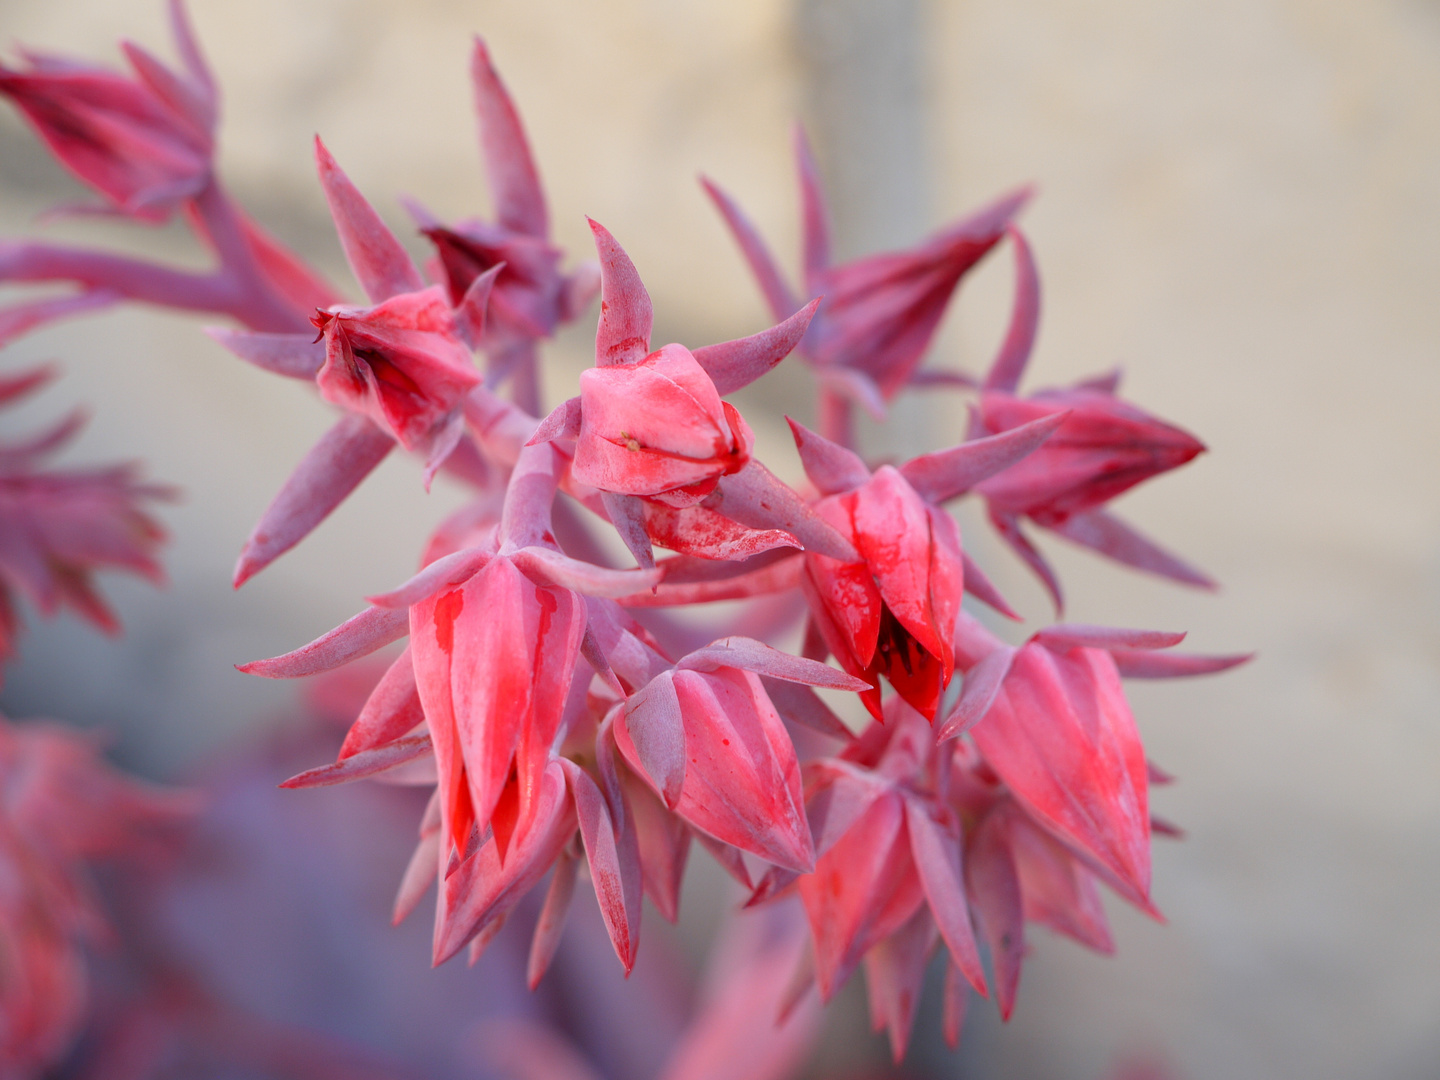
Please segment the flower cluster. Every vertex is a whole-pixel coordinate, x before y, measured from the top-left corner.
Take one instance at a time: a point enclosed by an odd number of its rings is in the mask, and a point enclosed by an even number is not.
[[[68,281],[80,291],[11,309],[15,327],[121,297],[217,313],[241,324],[211,334],[244,361],[312,385],[341,415],[270,504],[239,556],[237,586],[296,544],[397,445],[473,489],[472,501],[437,530],[414,577],[306,647],[241,669],[275,679],[324,673],[408,638],[350,728],[337,760],[290,780],[295,788],[375,777],[434,788],[394,909],[401,920],[437,885],[434,961],[481,953],[529,892],[549,878],[529,957],[532,987],[546,972],[582,867],[592,884],[616,954],[628,972],[639,948],[642,895],[673,920],[690,845],[698,840],[760,905],[800,898],[811,939],[781,1012],[812,985],[827,999],[864,963],[875,1021],[904,1053],[926,964],[942,942],[948,958],[945,1034],[958,1039],[968,984],[1012,1010],[1028,920],[1106,952],[1112,947],[1096,883],[1151,913],[1149,785],[1163,775],[1148,764],[1120,680],[1218,671],[1244,659],[1169,654],[1182,635],[1053,624],[1012,647],[975,619],[964,598],[1019,618],[967,552],[950,507],[967,494],[984,500],[992,523],[1061,601],[1059,582],[1020,527],[1022,519],[1132,566],[1200,586],[1209,581],[1110,515],[1106,504],[1131,486],[1187,462],[1204,448],[1195,438],[1119,399],[1113,378],[1020,396],[1039,317],[1039,277],[1015,219],[1029,192],[1011,194],[911,249],[832,266],[821,184],[802,138],[798,143],[804,227],[804,292],[794,292],[733,200],[705,181],[773,310],[775,325],[742,339],[697,347],[652,343],[652,303],[638,270],[611,232],[591,221],[598,263],[563,273],[537,171],[512,102],[479,41],[471,69],[496,217],[445,226],[417,206],[413,216],[436,251],[426,276],[318,139],[318,178],[364,302],[351,305],[250,221],[219,185],[211,161],[216,91],[176,5],[183,74],[131,47],[132,78],[35,57],[0,83],[63,162],[120,213],[148,222],[180,209],[220,264],[199,275],[95,252],[28,243],[0,245],[0,281]],[[976,379],[920,366],[952,294],[969,269],[1007,238],[1018,263],[1013,323],[988,374]],[[898,464],[869,464],[854,449],[853,406],[881,415],[900,392],[945,387],[975,392],[966,441]],[[808,485],[788,486],[757,458],[750,425],[727,399],[796,352],[816,373],[819,432],[790,422]],[[573,397],[544,414],[536,371],[543,339],[585,310],[599,288],[594,359]],[[721,600],[758,601],[698,638],[665,611]],[[855,733],[814,689],[858,695],[867,722]],[[617,535],[636,565],[618,569],[605,558],[602,532]],[[760,640],[780,641],[804,619],[799,656]]]

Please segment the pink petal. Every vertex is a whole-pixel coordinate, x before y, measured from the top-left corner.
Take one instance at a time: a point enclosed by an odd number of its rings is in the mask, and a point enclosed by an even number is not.
[[[650,538],[646,531],[646,503],[638,497],[603,491],[599,495],[611,523],[640,567],[644,569],[654,569],[655,563]]]
[[[740,248],[760,286],[774,319],[786,319],[802,305],[784,279],[774,259],[755,228],[730,197],[708,179],[701,176],[700,182],[721,214]]]
[[[303,772],[282,783],[281,788],[301,788],[329,786],[377,775],[433,752],[429,733],[396,740],[382,746],[358,752],[339,761]]]
[[[1047,526],[1053,531],[1071,541],[1131,567],[1200,588],[1215,590],[1219,586],[1212,578],[1164,550],[1107,511],[1096,509],[1083,514],[1072,515],[1061,523]]]
[[[991,813],[987,815],[969,837],[966,846],[965,882],[976,923],[990,951],[996,986],[995,996],[1003,1019],[1008,1021],[1013,1010],[1025,945],[1022,900],[1019,881],[1007,842],[1004,820]]]
[[[396,442],[362,416],[346,415],[307,453],[270,504],[243,547],[235,570],[234,585],[238,587],[296,544],[331,513],[388,454]]]
[[[637,839],[641,861],[644,889],[663,918],[672,923],[677,920],[683,880],[692,834],[682,821],[668,810],[647,784],[627,768],[623,774],[624,789]]]
[[[953,709],[937,727],[936,742],[943,742],[966,732],[985,716],[1001,687],[1015,655],[1015,650],[1004,646],[993,650],[965,672],[962,692]]]
[[[341,760],[400,738],[418,726],[424,719],[408,645],[382,677],[369,696],[359,715],[350,728],[338,755]]]
[[[1004,811],[1010,850],[1022,895],[1024,916],[1028,921],[1040,922],[1090,948],[1104,954],[1113,953],[1114,946],[1103,905],[1093,876],[1064,846],[1031,823],[1020,809],[1007,801],[991,813]]]
[[[963,582],[965,591],[1003,615],[1017,621],[1021,621],[1021,616],[1011,607],[981,568],[962,549]]]
[[[905,801],[905,818],[909,834],[911,852],[933,917],[953,961],[980,994],[987,994],[987,986],[970,922],[970,910],[965,890],[958,825],[952,824],[948,830],[934,819],[925,805],[915,798],[907,797]]]
[[[440,850],[441,834],[438,829],[422,836],[403,874],[394,905],[391,925],[399,926],[417,906],[430,886],[436,879]]]
[[[898,1065],[904,1058],[923,985],[926,968],[936,940],[936,927],[928,911],[922,907],[891,936],[877,944],[865,957],[866,981],[873,1027],[887,1029],[894,1063]]]
[[[807,476],[823,496],[836,495],[856,489],[866,483],[872,473],[856,453],[811,431],[791,418],[786,417]]]
[[[663,579],[663,569],[610,570],[542,548],[526,547],[516,552],[512,557],[515,564],[526,572],[560,587],[567,588],[585,595],[606,598],[629,597],[638,592],[650,590]]]
[[[516,108],[493,66],[486,45],[476,36],[471,66],[475,106],[480,126],[480,142],[499,226],[541,239],[548,235],[548,215],[541,185]]]
[[[604,798],[595,783],[583,769],[567,759],[560,759],[570,786],[597,900],[613,946],[628,976],[633,966],[638,947],[642,886],[638,859],[627,858]]]
[[[573,440],[579,436],[581,424],[581,402],[578,396],[566,400],[543,419],[525,444],[530,445],[559,440]]]
[[[899,471],[923,498],[933,503],[943,502],[967,492],[982,481],[1027,456],[1049,438],[1068,416],[1068,411],[1050,414],[995,435],[971,440],[950,449],[920,456],[901,465]]]
[[[774,327],[748,337],[699,348],[693,351],[694,358],[713,380],[717,393],[723,396],[745,387],[769,371],[790,354],[805,334],[820,302],[817,298]]]
[[[1183,677],[1210,674],[1230,669],[1245,663],[1254,658],[1255,654],[1210,655],[1159,653],[1153,651],[1112,648],[1110,651],[1121,677],[1149,679]]]
[[[409,620],[407,611],[370,607],[305,646],[286,654],[237,666],[239,671],[267,678],[299,678],[334,669],[375,651],[405,636],[409,629]]]
[[[1015,298],[1011,322],[1004,342],[985,380],[984,388],[1015,393],[1033,347],[1040,311],[1040,285],[1037,270],[1028,244],[1018,229],[1012,225],[1006,230],[1015,245],[1016,275]]]
[[[550,885],[534,930],[527,966],[527,982],[530,990],[534,991],[548,968],[561,939],[573,894],[578,868],[578,860],[563,852],[556,861]]]
[[[635,748],[639,765],[671,810],[678,804],[685,780],[686,764],[685,732],[672,674],[664,673],[654,679],[625,703],[625,728]]]
[[[1150,883],[1150,860],[1147,771],[1142,744],[1110,653],[1096,648],[1076,648],[1062,655],[1033,642],[1019,649],[1004,684],[981,723],[972,728],[971,737],[984,758],[1033,818],[1116,880],[1124,895],[1145,907]]]
[[[403,585],[390,592],[366,598],[369,603],[378,607],[396,610],[406,609],[439,592],[463,583],[484,567],[495,555],[485,547],[467,547],[436,559]]]
[[[496,279],[507,265],[502,261],[476,277],[468,287],[456,308],[454,314],[457,330],[462,340],[472,349],[478,347],[484,335],[487,321],[487,311]]]
[[[595,240],[601,266],[601,310],[596,339],[596,367],[638,363],[650,352],[649,343],[653,320],[651,300],[633,263],[608,230],[596,222],[587,218]]]
[[[424,290],[426,284],[410,257],[370,204],[340,168],[318,137],[315,141],[315,151],[320,178],[345,255],[357,280],[372,303],[378,304],[396,295]]]
[[[741,471],[721,478],[713,495],[706,502],[707,506],[742,524],[755,528],[775,528],[789,533],[805,544],[805,550],[830,557],[844,563],[859,562],[859,555],[853,546],[791,489],[776,477],[757,460],[752,458]]]
[[[313,381],[325,361],[325,345],[309,334],[267,333],[238,331],[217,327],[206,327],[205,333],[223,347],[241,359],[265,370],[291,378]]]

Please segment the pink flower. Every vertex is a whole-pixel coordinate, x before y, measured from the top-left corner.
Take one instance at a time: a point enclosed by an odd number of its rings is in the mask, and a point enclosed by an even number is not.
[[[139,482],[134,466],[117,466],[103,469],[39,471],[38,461],[67,442],[84,422],[77,413],[46,433],[24,444],[0,445],[0,658],[13,651],[18,622],[12,597],[16,590],[47,616],[67,606],[107,633],[118,633],[119,623],[94,586],[93,574],[101,569],[124,569],[163,584],[164,575],[154,555],[167,534],[141,507],[148,500],[172,497],[171,489]],[[14,401],[52,378],[54,371],[44,368],[0,381],[0,404]]]
[[[836,266],[830,263],[829,223],[821,183],[803,131],[797,130],[795,144],[801,187],[804,236],[804,296],[825,298],[800,351],[819,373],[827,389],[877,412],[910,381],[962,276],[1003,237],[1006,224],[1030,196],[1027,190],[1014,193],[908,250],[869,256]],[[733,201],[709,180],[701,180],[741,248],[776,319],[786,318],[801,306],[761,238]]]
[[[408,450],[434,455],[451,450],[463,424],[458,409],[464,394],[482,380],[457,334],[455,324],[442,290],[437,285],[419,292],[403,293],[370,308],[335,306],[312,318],[325,342],[325,361],[315,378],[323,398],[369,418]]]
[[[800,769],[792,741],[757,673],[790,682],[859,691],[865,685],[825,665],[780,653],[750,638],[724,638],[686,656],[671,670],[660,673],[630,698],[615,725],[616,743],[630,764],[651,783],[668,808],[691,826],[724,843],[788,869],[805,872],[814,864],[814,852],[803,808]]]
[[[721,400],[710,378],[686,347],[673,343],[630,365],[586,369],[580,376],[582,418],[572,473],[579,482],[605,491],[649,497],[673,506],[692,506],[713,491],[720,477],[738,472],[748,462],[754,436],[733,406]]]
[[[36,54],[26,54],[29,69],[19,70],[0,66],[0,91],[15,103],[58,159],[82,181],[101,193],[121,212],[153,223],[165,220],[181,202],[197,195],[210,181],[216,103],[214,85],[191,35],[179,2],[171,5],[172,22],[184,62],[184,74],[174,72],[138,46],[128,42],[122,46],[136,74],[133,78],[79,62]]]
[[[1016,392],[1034,344],[1040,309],[1039,278],[1028,246],[1018,228],[1008,229],[1015,247],[1017,275],[1015,309],[1008,334],[985,380],[971,426],[971,437],[999,434],[1045,417],[1065,415],[1054,435],[1028,459],[977,485],[976,490],[986,499],[990,518],[1001,534],[1046,585],[1059,610],[1063,605],[1060,584],[1045,560],[1019,529],[1022,517],[1115,560],[1190,585],[1213,588],[1212,580],[1148,540],[1103,508],[1112,499],[1145,480],[1185,464],[1206,449],[1202,443],[1189,434],[1117,398],[1118,373],[1089,380],[1069,388],[1036,392],[1021,399]]]
[[[906,701],[929,720],[934,719],[941,695],[953,672],[954,654],[949,638],[962,597],[964,576],[959,529],[947,513],[926,504],[896,469],[883,465],[869,480],[851,492],[826,498],[816,505],[817,512],[857,547],[863,561],[846,565],[821,554],[807,553],[804,584],[815,624],[844,669],[871,683],[861,698],[877,720],[881,715],[880,676],[884,676]]]
[[[106,766],[93,741],[57,724],[38,722],[18,726],[0,717],[0,901],[0,954],[6,958],[0,981],[0,1074],[18,1077],[38,1076],[67,1053],[85,1017],[88,977],[84,946],[103,938],[107,928],[103,912],[96,906],[88,876],[91,861],[141,854],[162,830],[188,815],[193,807],[189,796],[152,789]]]

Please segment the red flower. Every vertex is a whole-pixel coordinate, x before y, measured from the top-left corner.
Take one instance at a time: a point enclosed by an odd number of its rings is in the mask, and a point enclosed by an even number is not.
[[[325,361],[315,379],[323,397],[369,419],[407,449],[427,454],[432,462],[452,450],[464,424],[458,410],[464,394],[482,380],[456,333],[455,323],[442,289],[437,286],[417,292],[402,293],[370,308],[337,306],[316,314],[313,320],[325,340]]]
[[[184,74],[174,72],[138,46],[127,42],[123,47],[135,72],[134,78],[72,60],[26,53],[29,67],[23,71],[0,66],[0,91],[15,103],[63,165],[125,213],[152,222],[164,221],[182,201],[196,196],[210,182],[216,102],[214,85],[192,38],[179,3],[171,7],[173,27],[185,62]]]

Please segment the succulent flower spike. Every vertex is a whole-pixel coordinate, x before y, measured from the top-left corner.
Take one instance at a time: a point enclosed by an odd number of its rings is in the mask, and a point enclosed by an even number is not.
[[[453,303],[457,305],[477,277],[503,264],[491,300],[492,317],[480,342],[489,360],[489,380],[492,387],[508,377],[516,377],[517,402],[532,413],[540,411],[535,369],[537,340],[551,336],[559,325],[577,317],[588,307],[599,285],[593,264],[584,264],[568,275],[560,271],[561,250],[550,242],[548,212],[539,176],[516,109],[497,73],[484,42],[476,38],[471,68],[482,155],[495,209],[494,223],[468,220],[447,228],[428,218],[422,222],[422,231],[435,245],[440,269]]]
[[[1008,231],[1016,250],[1016,297],[1009,332],[983,384],[971,427],[971,437],[1004,433],[1047,416],[1065,416],[1054,435],[1025,462],[976,486],[998,531],[1045,584],[1059,610],[1064,606],[1060,586],[1044,559],[1019,529],[1023,518],[1116,561],[1190,585],[1212,589],[1215,582],[1134,531],[1103,508],[1111,499],[1149,478],[1187,463],[1206,448],[1192,436],[1115,397],[1115,379],[1089,380],[1066,389],[1039,391],[1021,399],[1016,392],[1033,347],[1040,308],[1040,282],[1030,250],[1021,232],[1012,226]]]
[[[79,179],[103,195],[114,211],[151,223],[164,222],[185,199],[194,198],[210,181],[216,113],[216,89],[196,46],[180,2],[171,2],[172,23],[186,69],[183,74],[171,70],[136,44],[125,42],[122,47],[136,74],[131,78],[102,68],[38,54],[25,54],[30,66],[22,71],[0,65],[0,92],[14,102],[60,162]]]
[[[907,251],[869,256],[838,266],[830,265],[828,219],[818,172],[802,129],[797,129],[795,142],[802,200],[804,275],[803,297],[825,298],[800,351],[818,373],[827,392],[883,415],[884,405],[910,381],[962,276],[1002,238],[1006,225],[1030,197],[1026,188],[1007,196]],[[799,309],[801,301],[791,289],[757,231],[729,196],[707,179],[701,181],[735,237],[777,320]]]

